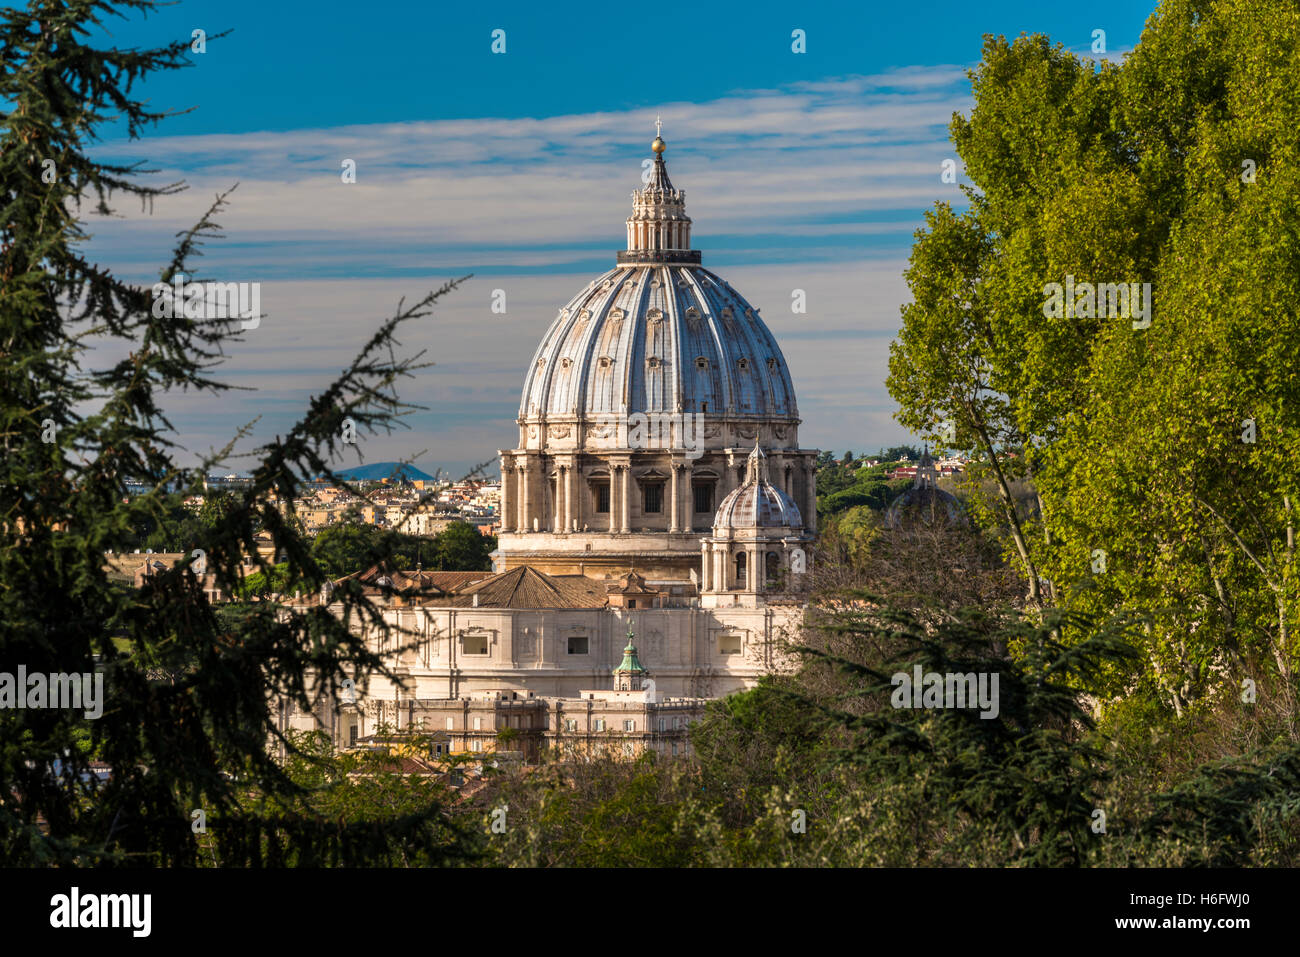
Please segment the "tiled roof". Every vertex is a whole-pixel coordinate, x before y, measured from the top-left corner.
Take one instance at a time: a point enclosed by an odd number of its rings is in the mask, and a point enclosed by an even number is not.
[[[600,608],[606,606],[606,595],[603,583],[582,575],[548,575],[526,566],[522,566],[460,588],[449,603],[456,607],[474,607],[474,595],[478,596],[478,608]]]

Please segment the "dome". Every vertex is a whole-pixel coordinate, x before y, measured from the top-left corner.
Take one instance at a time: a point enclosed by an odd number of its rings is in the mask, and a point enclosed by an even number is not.
[[[520,410],[520,418],[643,413],[701,413],[712,416],[796,419],[797,411],[794,388],[781,350],[754,308],[724,280],[699,265],[618,266],[592,282],[567,303],[544,336],[525,381]]]
[[[799,445],[799,417],[790,373],[777,342],[755,308],[725,280],[703,266],[701,251],[692,248],[684,192],[673,185],[665,163],[666,144],[658,137],[626,220],[627,248],[617,252],[613,266],[571,297],[548,327],[523,376],[516,447],[500,450],[502,482],[498,558],[503,571],[518,567],[617,580],[636,569],[655,582],[699,582],[701,552],[716,521],[736,526],[720,534],[747,547],[775,538],[781,563],[801,562],[797,546],[815,531],[817,452]],[[610,605],[655,607],[668,596],[653,587],[637,593],[625,588],[610,590]],[[746,481],[746,454],[758,447],[763,475],[733,495]]]
[[[568,301],[545,334],[527,373],[519,410],[520,420],[572,419],[601,415],[701,413],[714,418],[798,421],[794,389],[780,348],[752,305],[720,277],[701,266],[701,252],[690,248],[691,221],[685,211],[685,192],[672,186],[664,159],[662,138],[655,138],[655,159],[642,188],[633,192],[633,211],[627,222],[627,249],[617,254],[617,266],[591,282]]]
[[[908,518],[913,516],[928,525],[936,518],[942,516],[950,523],[959,521],[964,513],[957,497],[937,486],[938,474],[928,448],[921,456],[913,484],[896,497],[886,508],[884,518],[886,527],[897,528]]]
[[[802,531],[803,523],[799,509],[792,498],[768,481],[766,456],[758,446],[749,455],[746,480],[723,500],[717,511],[714,523],[715,530],[749,528],[790,528]]]

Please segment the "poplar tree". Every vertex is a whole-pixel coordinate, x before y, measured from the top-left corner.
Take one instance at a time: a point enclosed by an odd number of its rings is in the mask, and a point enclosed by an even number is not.
[[[350,864],[444,861],[462,845],[435,802],[359,822],[325,818],[270,754],[278,738],[272,701],[288,697],[307,705],[313,673],[333,692],[346,674],[363,681],[383,665],[356,634],[359,621],[383,628],[378,611],[353,589],[340,588],[341,620],[319,609],[285,617],[269,606],[220,617],[206,599],[196,571],[215,575],[218,587],[233,594],[249,560],[265,573],[253,539],[258,528],[270,532],[290,586],[318,587],[324,577],[295,523],[272,501],[291,502],[304,476],[329,475],[346,418],[361,433],[390,428],[407,407],[394,392],[395,381],[423,367],[419,356],[401,357],[395,335],[400,324],[426,316],[452,282],[383,320],[348,368],[318,396],[288,433],[253,450],[253,479],[186,548],[191,559],[136,591],[111,583],[104,553],[123,550],[139,528],[162,522],[174,492],[200,492],[203,473],[235,447],[214,451],[197,470],[178,465],[182,450],[164,410],[169,394],[191,390],[218,397],[226,387],[212,376],[239,320],[154,316],[151,288],[123,281],[86,256],[85,216],[109,214],[117,197],[150,205],[183,187],[143,183],[141,166],[98,163],[90,149],[110,118],[134,140],[164,118],[136,93],[143,78],[188,66],[189,37],[151,50],[93,45],[107,18],[149,13],[150,0],[79,0],[7,10],[0,25],[0,101],[8,110],[0,137],[0,570],[0,673],[103,673],[105,702],[98,720],[70,708],[0,708],[0,865],[55,865],[327,862]],[[226,193],[179,241],[158,279],[190,274],[201,243],[219,236],[216,217],[229,199]],[[107,781],[85,780],[93,758],[112,766]],[[143,483],[153,491],[129,496],[127,483]],[[126,355],[97,367],[96,356]],[[207,827],[199,849],[198,811]]]

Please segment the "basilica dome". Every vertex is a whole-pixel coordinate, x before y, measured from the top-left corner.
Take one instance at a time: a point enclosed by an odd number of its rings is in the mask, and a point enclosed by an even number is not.
[[[521,420],[550,421],[605,414],[696,413],[729,419],[798,420],[793,384],[779,346],[754,307],[721,277],[702,267],[700,251],[690,249],[690,221],[685,212],[685,191],[674,189],[668,176],[662,150],[658,148],[647,186],[633,193],[633,215],[627,220],[628,249],[618,254],[618,265],[590,283],[567,302],[545,334],[527,373],[519,413]]]
[[[518,417],[519,441],[515,448],[501,450],[502,498],[498,559],[503,569],[526,565],[548,573],[619,577],[633,570],[652,581],[675,583],[665,594],[682,598],[709,577],[702,546],[720,521],[743,523],[725,537],[757,549],[758,537],[740,529],[755,520],[787,564],[803,539],[815,531],[816,451],[799,446],[796,396],[784,355],[756,309],[725,280],[703,266],[701,252],[691,248],[692,220],[686,215],[685,194],[670,182],[664,156],[668,144],[656,136],[643,187],[632,192],[632,212],[626,221],[626,249],[618,251],[614,267],[589,283],[558,310],[526,370]],[[760,449],[762,481],[741,494],[752,449]]]
[[[803,521],[797,505],[790,496],[770,482],[765,454],[756,446],[749,456],[745,483],[729,493],[719,506],[715,519],[715,534],[724,529],[777,528],[802,529]]]

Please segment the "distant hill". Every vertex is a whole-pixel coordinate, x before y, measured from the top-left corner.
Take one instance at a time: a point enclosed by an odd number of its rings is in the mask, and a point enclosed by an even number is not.
[[[377,462],[343,470],[338,470],[336,474],[351,481],[373,481],[400,475],[411,480],[422,480],[431,481],[434,477],[412,465],[400,465],[396,462]]]

